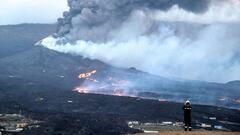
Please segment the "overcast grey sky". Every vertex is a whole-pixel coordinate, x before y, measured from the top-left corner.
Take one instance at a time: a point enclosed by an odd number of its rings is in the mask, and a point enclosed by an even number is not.
[[[68,10],[67,1],[68,0],[0,0],[0,25],[14,24],[27,23],[52,23],[56,22],[57,18],[62,16],[62,12],[66,10]]]

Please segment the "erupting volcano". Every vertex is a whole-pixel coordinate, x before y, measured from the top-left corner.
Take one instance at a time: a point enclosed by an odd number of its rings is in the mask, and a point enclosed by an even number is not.
[[[178,78],[190,80],[198,80],[225,83],[234,80],[240,80],[239,45],[240,41],[239,37],[240,33],[240,6],[239,1],[233,0],[199,0],[195,1],[189,0],[123,0],[68,0],[69,10],[63,13],[63,18],[58,18],[58,29],[56,33],[42,40],[38,44],[47,48],[61,52],[70,54],[83,56],[92,59],[96,59],[116,67],[126,68],[133,67],[145,72],[174,79]]]
[[[68,0],[69,10],[63,13],[63,17],[58,19],[58,28],[56,33],[38,42],[37,45],[66,54],[77,55],[94,60],[98,60],[107,64],[113,67],[124,69],[131,69],[119,72],[110,68],[106,68],[103,70],[98,70],[98,65],[82,70],[78,78],[80,82],[73,90],[83,93],[92,93],[135,96],[181,102],[187,99],[191,99],[195,103],[227,106],[231,104],[238,106],[234,100],[223,100],[219,103],[219,97],[227,97],[231,99],[238,99],[239,88],[225,82],[236,80],[240,80],[240,63],[239,59],[240,55],[240,24],[240,2],[235,0],[199,0],[195,1],[183,0],[164,1],[158,0],[124,0],[120,1],[116,0]],[[225,95],[224,91],[235,93],[233,94]],[[208,97],[202,93],[208,93]]]
[[[49,0],[15,0],[10,2],[2,0],[0,6],[0,35],[0,133],[17,132],[24,135],[75,135],[120,135],[144,132],[163,133],[162,131],[177,130],[176,134],[187,133],[177,131],[194,130],[193,134],[205,133],[205,130],[211,130],[210,134],[216,134],[211,131],[240,131],[240,37],[240,0]],[[33,13],[39,14],[44,17],[50,17],[57,6],[62,1],[66,1],[64,9],[59,12],[63,16],[55,15],[56,24],[25,24],[1,26],[3,14],[6,19],[13,15],[17,21],[26,19],[25,13],[30,19],[41,19]],[[21,12],[17,12],[16,5],[21,5]],[[14,8],[13,13],[9,9]],[[43,10],[38,10],[39,6]]]

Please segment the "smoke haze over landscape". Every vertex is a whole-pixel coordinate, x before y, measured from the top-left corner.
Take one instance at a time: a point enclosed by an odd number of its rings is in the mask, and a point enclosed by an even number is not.
[[[58,32],[53,36],[49,36],[41,41],[41,45],[60,52],[69,53],[99,60],[118,67],[135,67],[140,70],[154,74],[169,77],[220,82],[225,82],[233,80],[240,80],[240,8],[240,0],[202,0],[194,1],[184,0],[180,1],[176,0],[167,0],[163,1],[157,0],[124,0],[120,1],[116,0],[68,0],[70,10],[62,15],[65,17],[58,19]]]

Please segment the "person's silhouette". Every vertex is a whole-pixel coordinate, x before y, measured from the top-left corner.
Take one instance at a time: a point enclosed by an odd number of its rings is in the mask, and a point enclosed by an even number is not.
[[[184,105],[183,107],[184,113],[184,122],[185,126],[184,129],[186,132],[188,128],[190,132],[192,130],[191,123],[191,112],[192,108],[189,100],[187,100]]]

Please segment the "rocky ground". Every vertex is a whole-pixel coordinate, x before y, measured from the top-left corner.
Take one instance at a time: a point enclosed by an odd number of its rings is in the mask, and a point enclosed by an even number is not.
[[[135,135],[239,135],[240,133],[240,132],[219,132],[211,131],[213,132],[209,131],[197,131],[187,132],[181,131],[169,132],[165,131],[167,132],[153,133],[140,133]]]

